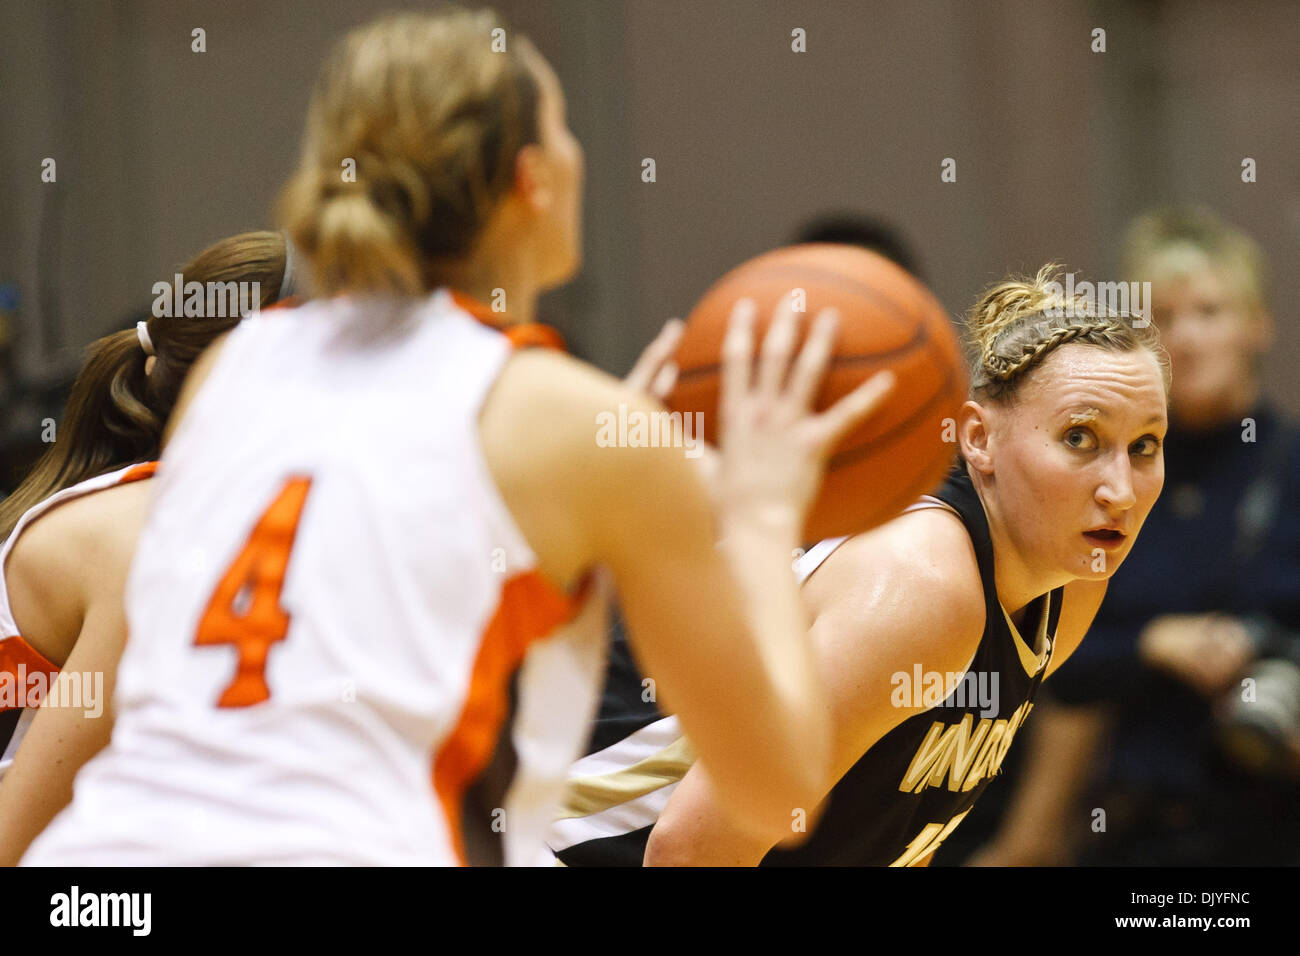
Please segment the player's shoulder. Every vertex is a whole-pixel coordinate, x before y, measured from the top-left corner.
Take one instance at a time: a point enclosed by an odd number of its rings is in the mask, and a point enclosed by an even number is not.
[[[511,354],[489,392],[479,419],[479,436],[490,476],[526,538],[557,581],[572,581],[613,538],[620,541],[628,531],[629,509],[643,509],[646,501],[677,502],[685,515],[692,482],[700,481],[690,461],[669,443],[624,443],[612,422],[632,420],[626,416],[661,414],[662,406],[610,376],[571,357],[552,350],[528,349]]]
[[[27,573],[46,574],[58,572],[69,573],[86,564],[89,559],[103,558],[120,552],[123,546],[134,540],[147,509],[150,492],[149,481],[120,481],[75,495],[47,507],[26,522],[13,544],[5,566],[6,577]]]
[[[556,350],[533,348],[512,352],[489,392],[480,418],[485,441],[510,451],[511,457],[522,466],[551,467],[572,473],[580,481],[585,470],[594,466],[603,471],[620,465],[627,456],[601,455],[600,428],[603,417],[638,411],[653,412],[662,409],[657,403],[590,365]]]
[[[866,533],[852,536],[832,552],[808,580],[803,591],[812,614],[830,613],[861,622],[864,630],[871,630],[873,619],[891,618],[893,630],[904,629],[914,634],[918,647],[946,656],[967,657],[984,631],[986,611],[984,588],[972,542],[961,519],[945,509],[933,508],[906,513]]]
[[[612,399],[635,397],[621,382],[587,363],[555,349],[523,348],[513,351],[503,367],[493,388],[490,398],[498,396],[522,403],[525,408],[538,407],[549,411],[569,409],[576,412],[604,406]]]
[[[119,601],[135,542],[147,511],[149,490],[148,480],[111,483],[61,500],[26,521],[15,537],[4,565],[4,585],[11,612],[23,637],[50,660],[64,660],[89,606],[100,601]]]

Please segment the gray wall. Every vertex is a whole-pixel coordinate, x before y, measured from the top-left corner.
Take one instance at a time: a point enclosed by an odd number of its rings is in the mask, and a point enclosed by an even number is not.
[[[580,278],[543,306],[581,354],[621,372],[665,317],[684,313],[713,278],[749,255],[785,242],[796,225],[810,214],[846,207],[878,213],[907,227],[933,289],[955,314],[990,280],[1055,258],[1096,278],[1115,278],[1115,236],[1128,215],[1171,199],[1205,202],[1257,236],[1274,262],[1280,335],[1269,366],[1270,385],[1286,406],[1300,414],[1300,350],[1293,304],[1300,295],[1300,276],[1290,267],[1300,246],[1300,18],[1289,0],[1238,5],[1215,2],[901,0],[897,2],[700,0],[502,0],[498,4],[553,62],[567,90],[572,125],[588,151],[586,266]],[[270,203],[294,161],[309,85],[326,48],[343,30],[395,4],[232,0],[219,4],[150,0],[0,1],[0,212],[0,279],[22,286],[25,368],[63,359],[150,299],[149,287],[204,244],[232,232],[271,224]],[[58,185],[39,182],[40,161],[49,155],[58,161]],[[1258,161],[1258,183],[1242,184],[1239,165],[1246,155]],[[208,53],[190,53],[190,29],[207,30]],[[1106,28],[1108,52],[1090,53],[1090,30]],[[807,30],[808,53],[791,53],[790,31]],[[957,159],[957,183],[940,182],[940,161]],[[642,158],[656,159],[658,182],[641,183]]]

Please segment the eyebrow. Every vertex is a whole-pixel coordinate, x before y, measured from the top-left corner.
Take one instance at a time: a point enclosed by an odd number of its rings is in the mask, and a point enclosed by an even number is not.
[[[1063,410],[1069,417],[1070,425],[1074,426],[1095,423],[1101,418],[1110,416],[1101,409],[1091,406],[1075,406]],[[1165,418],[1158,414],[1153,414],[1141,427],[1163,424],[1167,424]]]

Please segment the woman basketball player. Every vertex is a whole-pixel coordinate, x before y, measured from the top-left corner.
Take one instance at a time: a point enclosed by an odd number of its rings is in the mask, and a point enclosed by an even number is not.
[[[818,321],[788,377],[795,320],[787,307],[765,339],[751,386],[753,304],[742,305],[728,341],[719,514],[681,448],[600,448],[596,416],[624,404],[633,416],[660,412],[651,400],[552,349],[519,350],[465,311],[504,301],[509,322],[529,322],[538,293],[567,279],[578,265],[581,162],[555,74],[524,38],[509,33],[501,51],[493,14],[456,12],[388,17],[352,33],[327,65],[313,97],[301,165],[282,196],[282,214],[324,297],[278,318],[245,322],[197,364],[178,407],[155,497],[127,585],[131,638],[119,665],[113,742],[79,774],[74,802],[30,847],[25,863],[539,863],[545,829],[594,707],[604,642],[592,568],[611,569],[639,645],[715,773],[720,795],[743,831],[766,840],[784,828],[788,805],[822,789],[829,727],[788,560],[829,447],[878,401],[887,383],[875,379],[822,416],[807,411],[831,348],[831,323]]]
[[[130,558],[145,514],[148,488],[163,431],[190,365],[213,340],[241,320],[237,315],[155,316],[133,328],[106,336],[90,346],[88,359],[72,387],[57,441],[22,483],[0,506],[0,534],[6,539],[0,555],[0,679],[16,687],[50,686],[61,668],[80,678],[104,671],[103,661],[115,659],[126,634],[122,598]],[[92,702],[93,685],[78,691],[76,701],[42,709],[18,704],[0,712],[0,865],[13,865],[29,842],[70,799],[74,770],[107,742],[111,721],[104,711],[112,680]],[[281,233],[254,232],[226,238],[204,250],[180,270],[184,283],[257,282],[263,309],[291,294],[292,275]]]
[[[995,772],[1031,707],[1039,682],[1066,659],[1085,634],[1112,574],[1128,552],[1163,484],[1162,437],[1166,427],[1167,363],[1152,332],[1063,303],[1046,267],[1031,282],[1007,281],[989,290],[974,308],[967,323],[975,354],[971,396],[955,424],[963,460],[937,492],[871,533],[819,543],[797,563],[820,669],[830,691],[834,722],[833,785],[811,836],[797,849],[777,848],[735,826],[718,796],[706,754],[696,763],[677,722],[644,703],[624,648],[616,644],[612,679],[630,692],[607,689],[592,752],[573,767],[565,807],[549,841],[566,864],[825,864],[904,865],[924,863],[962,819]],[[810,806],[787,808],[790,833],[811,825]]]

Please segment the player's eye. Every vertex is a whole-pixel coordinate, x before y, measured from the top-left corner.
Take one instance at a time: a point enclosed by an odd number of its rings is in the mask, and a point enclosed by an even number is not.
[[[1077,450],[1095,450],[1097,446],[1096,438],[1090,430],[1082,427],[1077,427],[1067,430],[1064,436],[1065,443],[1071,448]]]
[[[1144,457],[1153,457],[1157,454],[1161,447],[1161,443],[1160,439],[1153,435],[1148,435],[1143,437],[1136,442],[1131,447],[1132,452]]]

